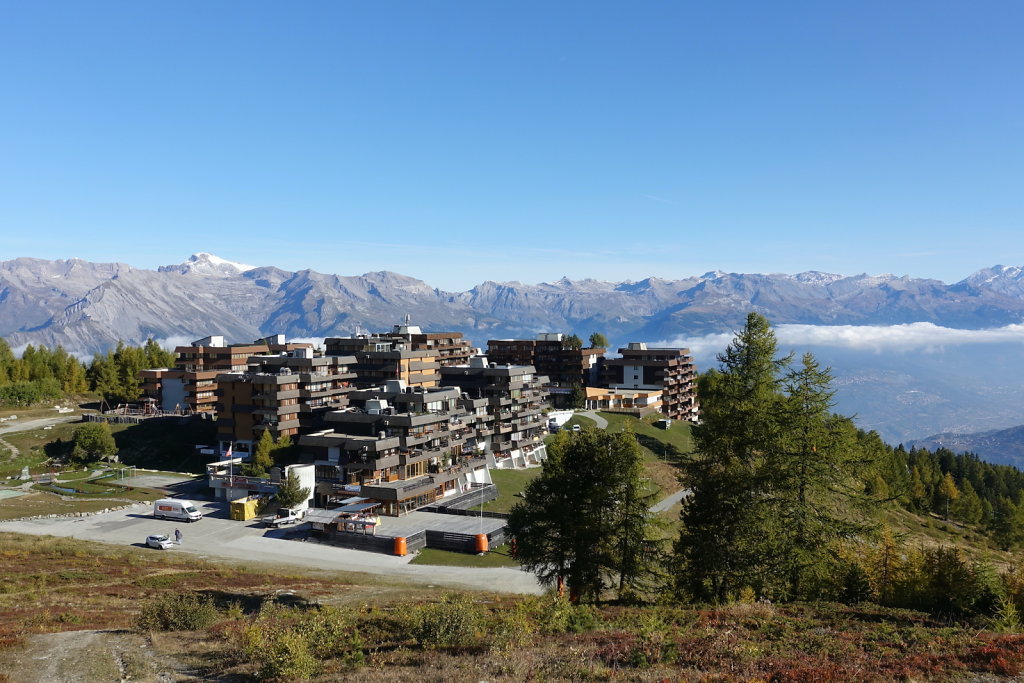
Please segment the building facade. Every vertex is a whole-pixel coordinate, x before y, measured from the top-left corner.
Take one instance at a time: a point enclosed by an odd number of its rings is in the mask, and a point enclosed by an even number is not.
[[[312,348],[301,348],[274,355],[261,355],[249,357],[245,372],[224,373],[217,375],[217,431],[222,453],[231,445],[235,452],[248,453],[265,430],[269,430],[276,441],[283,435],[294,437],[322,428],[324,414],[348,405],[347,395],[355,389],[355,358],[351,356],[315,356]]]
[[[613,389],[627,389],[648,391],[661,390],[661,412],[668,418],[697,422],[699,414],[696,392],[696,368],[687,348],[648,348],[643,342],[632,342],[625,348],[619,348],[620,358],[606,360],[604,364],[604,386]]]

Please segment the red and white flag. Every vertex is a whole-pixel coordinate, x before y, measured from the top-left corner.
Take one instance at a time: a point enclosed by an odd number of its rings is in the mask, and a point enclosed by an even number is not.
[[[233,445],[232,443],[222,457],[222,459],[231,459],[232,457],[232,451]]]

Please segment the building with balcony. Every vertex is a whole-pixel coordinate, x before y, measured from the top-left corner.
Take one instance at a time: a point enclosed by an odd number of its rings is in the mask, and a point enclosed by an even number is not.
[[[316,500],[318,506],[327,507],[353,495],[380,504],[381,514],[396,516],[470,489],[472,485],[490,483],[486,460],[462,404],[462,394],[457,388],[411,387],[399,380],[389,380],[383,386],[350,392],[348,409],[329,412],[325,417],[326,429],[299,438],[303,460],[316,466]]]
[[[487,357],[494,363],[533,366],[538,374],[549,378],[546,387],[555,406],[565,407],[574,386],[599,386],[606,349],[600,348],[573,348],[566,344],[564,335],[560,333],[541,333],[534,340],[509,339],[488,341]]]
[[[390,332],[377,333],[346,338],[330,338],[325,341],[328,354],[351,355],[363,352],[375,352],[399,350],[425,352],[437,362],[439,366],[458,365],[466,362],[477,352],[460,332],[439,332],[425,333],[417,326],[411,325],[407,316],[404,324],[395,325]],[[401,379],[408,382],[405,378],[388,377],[384,379]]]
[[[355,389],[354,356],[315,356],[312,348],[300,348],[274,355],[259,355],[250,357],[244,372],[224,373],[217,375],[217,430],[222,453],[231,445],[236,453],[249,453],[264,431],[269,430],[276,441],[285,434],[293,438],[323,428],[323,419],[327,412],[348,406],[348,394]]]
[[[585,391],[586,395],[586,408],[590,410],[620,413],[640,417],[661,412],[662,402],[662,390],[622,389],[613,389],[593,387],[586,387]]]
[[[461,391],[463,407],[467,414],[465,419],[475,428],[477,447],[487,453],[497,467],[511,467],[539,463],[545,456],[543,438],[548,424],[543,417],[543,405],[547,398],[547,378],[538,374],[532,365],[502,365],[488,362],[488,358],[476,355],[465,365],[441,368],[441,386],[456,387]]]
[[[643,342],[634,342],[619,350],[621,357],[604,361],[603,383],[607,388],[652,391],[661,390],[661,412],[668,418],[697,422],[699,412],[696,394],[696,368],[687,348],[648,348]]]
[[[287,343],[282,335],[273,335],[256,341],[251,344],[227,344],[223,336],[212,335],[175,349],[176,359],[174,369],[149,369],[141,371],[140,376],[144,398],[152,399],[162,410],[169,411],[181,410],[200,413],[214,413],[216,409],[216,378],[221,373],[246,371],[249,357],[261,354],[279,353],[302,348],[313,348],[309,343]]]

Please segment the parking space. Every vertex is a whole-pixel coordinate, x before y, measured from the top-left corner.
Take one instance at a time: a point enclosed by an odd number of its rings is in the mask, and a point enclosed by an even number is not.
[[[158,520],[152,517],[152,506],[142,504],[93,516],[19,520],[0,523],[0,531],[69,537],[126,546],[143,546],[149,534],[166,534],[173,537],[175,529],[181,529],[182,544],[169,550],[139,549],[139,552],[164,552],[187,553],[211,560],[222,559],[246,564],[261,563],[285,567],[298,567],[372,574],[375,579],[385,578],[425,585],[446,585],[499,592],[540,593],[541,589],[532,574],[509,568],[480,568],[408,565],[410,557],[399,557],[289,539],[302,529],[302,525],[285,530],[269,530],[253,520],[242,522],[230,520],[226,503],[195,501],[205,518],[195,523]],[[480,524],[476,518],[438,515]]]

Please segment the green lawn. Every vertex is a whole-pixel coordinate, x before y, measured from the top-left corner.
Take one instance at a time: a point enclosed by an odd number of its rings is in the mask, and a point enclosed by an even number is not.
[[[666,430],[656,427],[650,422],[651,418],[640,419],[622,414],[601,412],[601,416],[608,421],[607,432],[620,432],[628,428],[635,434],[642,450],[646,475],[652,484],[651,488],[658,492],[658,499],[681,488],[677,477],[679,472],[677,464],[680,457],[684,457],[692,451],[692,443],[689,423],[674,420],[670,429]]]
[[[512,507],[521,499],[515,495],[523,490],[527,484],[540,474],[542,468],[537,467],[529,469],[513,470],[491,470],[490,474],[493,482],[498,490],[498,498],[484,504],[484,511],[509,513]]]
[[[420,551],[410,564],[473,567],[487,568],[492,567],[518,567],[518,563],[510,557],[507,545],[503,545],[493,549],[489,552],[482,556],[468,553],[456,552],[430,548],[426,548]]]

